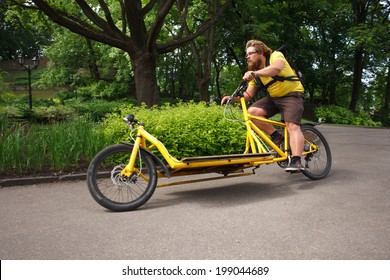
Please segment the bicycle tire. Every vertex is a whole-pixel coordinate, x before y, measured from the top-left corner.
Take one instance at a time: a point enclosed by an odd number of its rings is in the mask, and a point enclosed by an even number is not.
[[[320,132],[320,131],[313,126],[309,125],[302,125],[301,129],[305,139],[305,146],[308,145],[308,142],[315,144],[318,148],[317,152],[310,153],[303,157],[303,161],[302,163],[305,168],[302,172],[304,175],[313,180],[317,180],[325,178],[329,173],[331,169],[332,163],[332,156],[331,152],[330,147],[324,136]]]
[[[112,211],[129,211],[134,210],[145,204],[151,197],[155,190],[157,183],[157,174],[155,162],[152,157],[141,149],[136,160],[136,167],[139,172],[135,172],[129,177],[121,176],[121,172],[128,162],[133,148],[133,144],[117,144],[108,147],[100,151],[91,161],[87,173],[87,182],[89,191],[96,202],[102,206]]]

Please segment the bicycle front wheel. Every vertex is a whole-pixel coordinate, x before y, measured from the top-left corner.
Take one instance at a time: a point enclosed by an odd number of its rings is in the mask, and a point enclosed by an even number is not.
[[[311,179],[316,180],[322,179],[328,175],[331,169],[332,161],[332,157],[330,148],[328,143],[323,135],[313,126],[307,125],[303,125],[301,129],[305,139],[305,152],[309,152],[303,157],[303,164],[305,169],[301,172],[306,176]],[[313,152],[309,151],[313,150]]]
[[[137,209],[148,201],[153,194],[155,190],[157,182],[157,177],[156,166],[152,156],[142,150],[139,151],[135,165],[135,170],[129,177],[121,175],[121,171],[126,167],[133,149],[133,145],[129,144],[116,144],[108,147],[99,152],[90,163],[87,174],[87,180],[88,188],[93,198],[102,206],[113,211],[128,211]]]

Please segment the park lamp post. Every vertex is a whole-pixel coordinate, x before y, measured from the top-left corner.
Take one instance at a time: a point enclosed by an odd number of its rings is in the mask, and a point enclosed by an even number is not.
[[[18,57],[18,61],[21,66],[27,70],[28,74],[28,81],[29,99],[29,108],[31,111],[32,107],[32,97],[31,78],[31,70],[37,68],[39,64],[39,59],[36,57],[35,56],[32,60],[33,65],[26,65],[24,64],[25,60],[22,54],[19,54]]]

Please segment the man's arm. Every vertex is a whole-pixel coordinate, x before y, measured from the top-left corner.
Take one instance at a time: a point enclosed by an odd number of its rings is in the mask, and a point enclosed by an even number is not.
[[[257,90],[257,87],[255,86],[248,85],[248,86],[244,94],[244,97],[246,101],[248,101],[252,99],[255,95]]]
[[[244,97],[246,101],[248,101],[252,99],[256,93],[257,89],[256,86],[254,86],[248,85],[248,86],[245,92],[244,93]],[[221,100],[221,105],[225,104],[230,96],[224,96]],[[238,97],[234,97],[233,100],[233,102],[239,102],[240,100],[240,98]]]
[[[252,74],[253,72],[255,75],[255,77],[272,77],[278,75],[283,69],[284,65],[284,61],[279,59],[277,59],[273,63],[266,67],[262,69],[254,71],[248,71],[244,74],[243,79],[247,81],[249,81],[253,79],[254,78]]]

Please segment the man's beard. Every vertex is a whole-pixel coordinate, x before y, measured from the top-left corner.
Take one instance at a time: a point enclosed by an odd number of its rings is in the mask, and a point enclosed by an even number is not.
[[[261,66],[261,59],[260,59],[255,62],[253,62],[249,61],[248,64],[248,71],[254,71],[262,69],[260,68]]]

